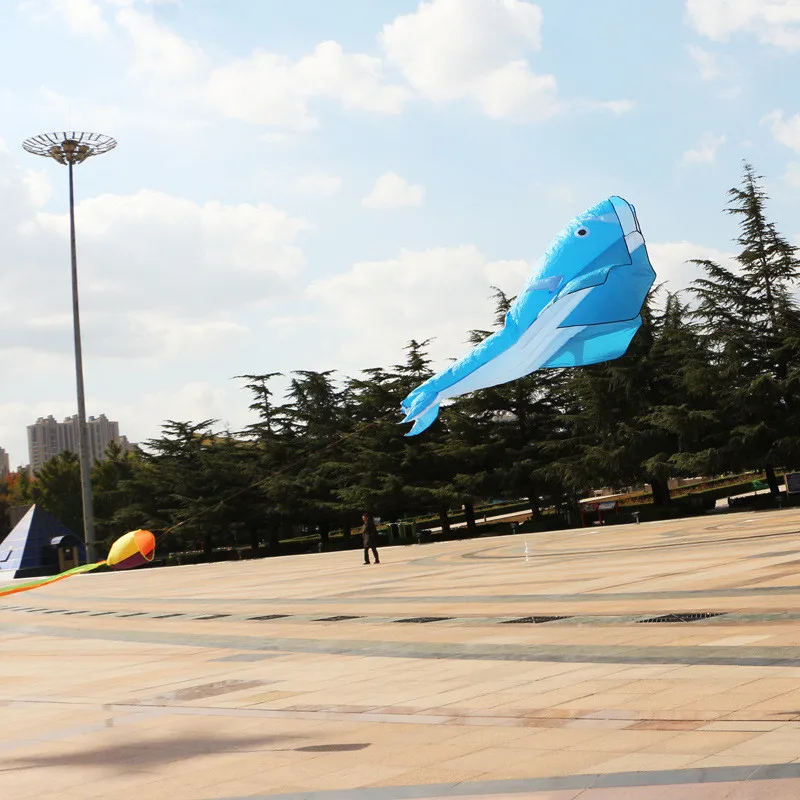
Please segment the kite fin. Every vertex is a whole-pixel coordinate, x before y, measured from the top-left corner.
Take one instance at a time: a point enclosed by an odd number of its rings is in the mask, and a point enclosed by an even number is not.
[[[436,419],[438,417],[440,406],[437,404],[431,408],[418,418],[416,420],[413,428],[406,435],[406,437],[416,436],[426,430]]]
[[[539,280],[526,287],[525,291],[529,292],[545,290],[552,294],[556,291],[563,281],[563,276],[559,275]]]
[[[641,324],[641,317],[631,320],[594,326],[582,330],[541,366],[545,368],[565,368],[599,363],[614,360],[624,355]]]

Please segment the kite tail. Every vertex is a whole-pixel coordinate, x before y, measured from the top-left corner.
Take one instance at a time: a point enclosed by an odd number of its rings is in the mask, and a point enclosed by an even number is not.
[[[6,589],[0,588],[0,597],[4,597],[38,588],[66,579],[75,575],[92,571],[106,564],[106,560],[95,563],[79,566],[54,576],[46,577],[38,580],[16,585]]]

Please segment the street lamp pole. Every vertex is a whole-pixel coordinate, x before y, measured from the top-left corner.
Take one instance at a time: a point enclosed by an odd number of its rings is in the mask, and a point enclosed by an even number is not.
[[[23,149],[33,154],[51,158],[68,167],[71,264],[74,342],[78,413],[78,443],[80,466],[84,535],[87,552],[87,560],[91,563],[97,559],[91,479],[91,455],[86,417],[79,305],[74,197],[73,167],[90,157],[110,151],[117,145],[116,140],[98,133],[69,132],[41,134],[23,142]]]

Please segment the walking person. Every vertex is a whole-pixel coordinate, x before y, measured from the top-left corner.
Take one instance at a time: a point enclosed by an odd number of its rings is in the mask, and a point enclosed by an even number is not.
[[[361,515],[364,523],[362,531],[362,535],[364,551],[364,565],[370,564],[369,551],[371,550],[374,556],[375,565],[380,563],[377,548],[377,530],[373,515],[365,513]]]

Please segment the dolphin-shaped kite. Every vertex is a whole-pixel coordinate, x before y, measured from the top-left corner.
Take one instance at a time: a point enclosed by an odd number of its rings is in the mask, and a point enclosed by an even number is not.
[[[623,356],[641,324],[641,308],[656,276],[649,259],[634,207],[623,198],[612,196],[570,222],[549,247],[540,264],[508,311],[503,328],[491,335],[462,358],[426,381],[408,395],[400,407],[406,415],[404,422],[416,422],[407,436],[417,435],[429,427],[437,417],[442,401],[473,391],[516,380],[538,369],[574,367],[612,360]]]

